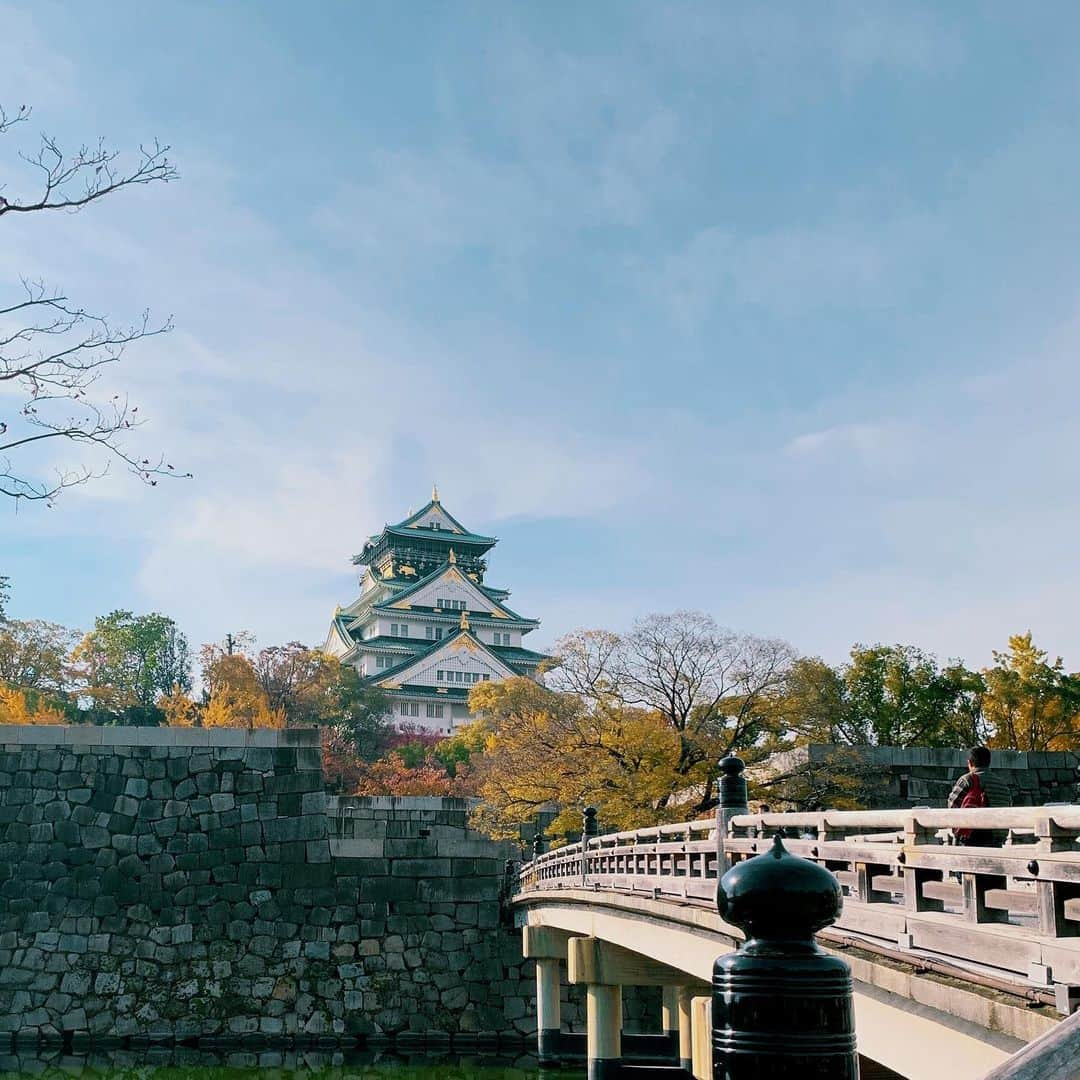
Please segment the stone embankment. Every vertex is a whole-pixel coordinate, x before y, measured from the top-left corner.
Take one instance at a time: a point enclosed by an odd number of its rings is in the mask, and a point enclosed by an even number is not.
[[[812,744],[771,756],[746,773],[751,782],[765,785],[761,798],[775,803],[765,791],[780,780],[816,769],[824,773],[836,769],[852,773],[860,780],[860,796],[871,810],[923,806],[943,806],[956,779],[967,770],[967,750],[874,746],[856,747],[831,744]],[[1015,807],[1077,801],[1080,753],[1072,751],[1036,752],[993,750],[992,767],[1009,787]]]
[[[522,960],[520,934],[504,918],[505,861],[519,852],[468,830],[466,803],[448,799],[342,799],[325,796],[317,732],[75,727],[0,727],[0,1045],[5,1041],[201,1040],[378,1039],[461,1045],[527,1037],[536,1032],[533,962]],[[628,1030],[659,1021],[659,1005],[646,995],[627,994]],[[578,1003],[567,1001],[564,1016],[580,1025]]]

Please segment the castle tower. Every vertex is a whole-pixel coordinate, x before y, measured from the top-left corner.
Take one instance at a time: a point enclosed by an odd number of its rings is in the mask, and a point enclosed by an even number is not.
[[[395,724],[414,724],[445,735],[470,718],[466,697],[474,684],[520,675],[537,678],[539,665],[549,657],[521,646],[523,637],[539,626],[539,621],[521,616],[505,604],[510,591],[485,585],[486,556],[498,540],[471,533],[442,506],[436,487],[429,502],[418,512],[370,537],[352,561],[362,568],[359,598],[336,611],[323,649],[356,669],[363,680],[384,690],[391,700]]]

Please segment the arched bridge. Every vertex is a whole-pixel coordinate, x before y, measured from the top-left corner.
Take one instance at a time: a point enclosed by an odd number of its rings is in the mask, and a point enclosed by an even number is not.
[[[846,959],[853,975],[856,1034],[865,1078],[896,1075],[927,1080],[1080,1077],[1080,1014],[1070,1016],[1080,1004],[1080,806],[1001,809],[885,811],[718,815],[718,820],[697,821],[599,836],[540,855],[521,869],[515,903],[527,954],[536,958],[541,1057],[550,1060],[559,1056],[559,986],[562,978],[587,985],[590,1076],[622,1076],[619,996],[623,985],[664,985],[665,1028],[679,1048],[672,1074],[711,1079],[709,985],[716,955],[738,948],[743,934],[720,918],[715,903],[718,878],[732,864],[763,852],[779,831],[788,850],[831,870],[843,889],[843,910],[836,923],[818,934],[819,946]],[[1001,847],[972,847],[953,844],[954,828],[993,829]]]

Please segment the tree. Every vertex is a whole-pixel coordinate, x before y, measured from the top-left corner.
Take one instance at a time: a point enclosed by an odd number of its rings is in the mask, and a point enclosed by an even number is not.
[[[1010,636],[1008,652],[994,652],[995,665],[981,672],[986,687],[982,699],[982,709],[992,731],[991,746],[1028,751],[1067,750],[1080,748],[1080,677],[1065,673],[1061,657],[1049,664],[1046,651],[1036,648],[1030,631],[1024,634]]]
[[[15,689],[28,689],[63,696],[73,689],[72,653],[78,634],[62,626],[41,620],[10,620],[0,623],[0,680]]]
[[[0,683],[0,724],[6,725],[45,724],[63,724],[68,722],[68,717],[64,708],[51,701],[48,697],[32,690],[22,690]]]
[[[603,821],[611,827],[631,828],[683,816],[687,807],[671,805],[672,796],[689,784],[703,780],[704,768],[696,775],[677,771],[679,736],[659,713],[609,702],[592,703],[578,695],[552,690],[520,676],[499,682],[479,683],[470,694],[470,708],[481,716],[459,736],[472,745],[483,744],[483,754],[471,757],[476,788],[484,802],[477,814],[478,825],[494,835],[515,836],[518,824],[531,819],[542,809],[558,808],[561,812],[554,822],[555,830],[579,827],[581,807],[589,802],[599,807]]]
[[[321,707],[312,713],[316,723],[331,726],[359,760],[367,762],[375,761],[384,751],[393,729],[389,719],[390,709],[389,699],[384,692],[375,687],[364,685],[355,669],[323,654],[325,683]]]
[[[22,295],[0,302],[0,388],[12,406],[0,418],[0,493],[16,500],[51,500],[66,488],[102,475],[93,464],[60,467],[48,478],[32,465],[33,454],[48,446],[68,445],[87,452],[92,461],[118,459],[147,484],[156,485],[160,477],[181,475],[163,459],[142,458],[125,448],[125,434],[142,423],[137,410],[122,394],[106,396],[94,392],[103,369],[120,361],[129,345],[170,331],[172,321],[152,322],[147,312],[130,324],[117,324],[80,306],[75,300],[37,280],[23,280]],[[0,219],[48,211],[73,212],[129,187],[174,180],[178,176],[165,146],[140,147],[138,159],[128,165],[101,141],[68,155],[54,139],[44,134],[36,151],[21,156],[35,179],[32,190],[23,195],[0,193]],[[0,108],[0,135],[8,134],[30,118],[30,110],[23,105],[12,115]]]
[[[848,743],[860,741],[861,731],[849,727],[846,688],[842,674],[819,657],[803,657],[794,661],[784,675],[782,685],[774,700],[774,727],[778,734],[797,743]]]
[[[337,661],[318,650],[312,649],[294,641],[280,646],[271,646],[260,650],[253,661],[257,679],[268,700],[271,709],[282,712],[290,725],[318,723],[326,714],[326,695],[329,681],[328,674],[331,664],[340,665]]]
[[[770,729],[770,703],[796,653],[783,641],[738,634],[719,627],[711,617],[699,612],[679,611],[669,614],[652,614],[636,622],[628,635],[620,636],[604,631],[581,631],[557,642],[558,666],[552,677],[553,686],[576,694],[597,707],[635,708],[658,715],[676,737],[677,749],[673,769],[683,780],[683,790],[696,783],[699,797],[693,810],[700,813],[713,806],[719,759],[735,749],[745,752],[762,747]]]
[[[6,605],[10,598],[10,579],[6,576],[0,574],[0,624],[6,620]]]
[[[837,670],[818,658],[799,658],[786,673],[781,690],[774,702],[777,732],[786,733],[789,744],[822,743],[845,745],[970,746],[986,737],[981,705],[982,678],[955,660],[941,668],[935,658],[913,646],[854,646],[848,663]]]
[[[157,704],[160,697],[177,689],[186,692],[191,688],[191,662],[186,639],[172,619],[158,613],[137,616],[127,610],[119,610],[95,620],[94,629],[85,636],[76,650],[75,657],[83,666],[83,694],[94,702],[91,710],[107,722],[157,725],[163,717]]]
[[[203,719],[204,709],[185,692],[178,687],[161,696],[159,703],[165,725],[171,727],[192,727],[203,726]]]
[[[934,657],[913,646],[856,646],[852,649],[850,662],[844,670],[846,730],[850,737],[846,741],[899,746],[944,746],[969,745],[981,720],[978,703],[981,680],[956,661],[942,670]]]
[[[207,699],[202,716],[202,725],[208,727],[277,728],[286,726],[284,711],[273,709],[264,690],[260,684],[252,659],[241,652],[215,652],[204,645],[201,651],[205,661],[202,670],[204,693]]]

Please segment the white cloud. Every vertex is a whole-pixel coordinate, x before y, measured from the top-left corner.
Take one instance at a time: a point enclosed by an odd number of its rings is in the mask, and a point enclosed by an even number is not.
[[[842,425],[803,434],[796,437],[787,444],[785,451],[792,456],[803,458],[820,455],[831,451],[852,452],[861,456],[870,456],[883,449],[888,439],[886,430],[880,425],[855,423]]]

